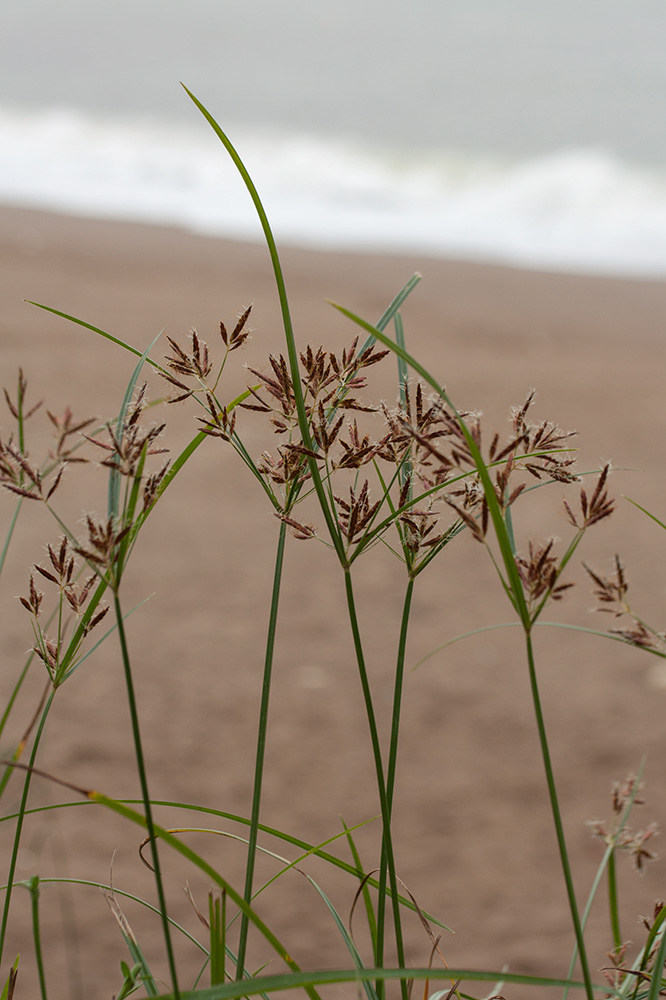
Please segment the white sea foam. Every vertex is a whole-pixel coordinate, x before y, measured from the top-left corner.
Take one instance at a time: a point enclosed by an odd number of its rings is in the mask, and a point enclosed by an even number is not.
[[[666,277],[666,176],[621,163],[602,150],[571,149],[528,161],[500,161],[447,152],[425,156],[367,148],[309,136],[260,133],[234,128],[231,135],[256,183],[279,242],[320,248],[425,253],[440,256],[508,262],[536,268]],[[29,113],[0,110],[0,201],[90,216],[180,225],[204,233],[252,240],[262,238],[255,210],[230,159],[207,126],[189,128],[137,120],[103,120],[69,110]]]

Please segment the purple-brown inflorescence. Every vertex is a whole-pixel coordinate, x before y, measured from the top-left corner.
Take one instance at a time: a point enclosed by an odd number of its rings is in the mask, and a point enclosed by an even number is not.
[[[371,504],[369,496],[369,484],[366,479],[357,495],[353,487],[349,487],[349,499],[347,500],[335,494],[334,499],[339,509],[339,521],[341,529],[348,542],[352,543],[358,540],[369,525],[380,504],[379,501]]]
[[[558,558],[552,553],[554,542],[551,538],[547,543],[536,544],[529,540],[527,557],[516,556],[516,565],[528,599],[528,604],[532,605],[547,595],[554,600],[560,600],[566,590],[574,584],[558,584],[560,565]]]
[[[438,512],[432,509],[430,502],[425,508],[407,505],[411,495],[412,475],[406,476],[399,495],[399,508],[408,507],[399,517],[399,521],[402,527],[402,535],[404,543],[413,556],[417,556],[420,550],[430,548],[438,544],[445,536],[441,533],[435,533],[438,522]]]
[[[301,433],[295,390],[290,369],[284,356],[268,356],[269,369],[248,368],[259,383],[248,387],[251,398],[239,405],[245,409],[268,414],[274,433],[284,438],[273,454],[264,450],[256,468],[270,483],[283,489],[290,509],[282,512],[291,519],[291,507],[298,495],[298,487],[310,477],[309,460],[322,464],[322,474],[330,475],[336,470],[357,470],[374,458],[383,442],[377,443],[361,431],[355,418],[348,420],[347,413],[373,413],[378,409],[358,397],[357,391],[365,387],[367,380],[363,370],[377,363],[388,354],[371,346],[359,352],[357,338],[349,348],[343,350],[340,355],[307,345],[300,355],[302,391],[310,441],[306,443]],[[300,538],[313,537],[314,529],[297,521],[292,524],[283,518]],[[367,487],[363,495],[367,500]]]
[[[219,322],[219,332],[225,348],[223,358],[214,374],[216,366],[209,352],[208,344],[199,335],[195,328],[190,331],[191,347],[190,352],[181,347],[175,339],[167,337],[172,352],[164,358],[166,365],[170,372],[160,371],[161,377],[178,390],[177,394],[169,399],[168,403],[177,403],[190,397],[198,397],[210,414],[210,421],[202,418],[203,432],[228,440],[230,436],[219,420],[220,415],[227,411],[215,400],[215,391],[229,353],[243,346],[251,332],[247,324],[251,309],[251,305],[239,317],[230,335],[223,321]],[[192,385],[182,379],[194,380]],[[223,433],[218,433],[222,426]]]
[[[536,391],[531,389],[523,405],[511,411],[511,420],[516,446],[516,457],[521,456],[521,462],[530,474],[539,480],[544,476],[558,481],[567,482],[575,481],[577,477],[572,470],[576,460],[560,452],[561,446],[576,435],[577,431],[564,431],[551,421],[543,421],[536,423],[528,422],[527,415],[533,403]]]
[[[25,406],[25,400],[27,389],[27,380],[24,375],[22,368],[19,369],[17,392],[17,397],[15,403],[11,398],[7,389],[3,390],[6,403],[12,415],[17,422],[29,419],[43,404],[43,400],[40,400],[26,411]]]
[[[77,445],[83,430],[95,422],[93,417],[76,421],[70,408],[66,407],[62,415],[58,416],[47,409],[47,415],[53,426],[56,443],[55,451],[50,452],[51,459],[60,463],[69,462],[83,463],[88,459],[74,454],[75,444],[69,440],[75,436]]]
[[[144,383],[133,403],[129,406],[120,426],[109,422],[106,426],[109,441],[86,436],[89,441],[107,453],[101,464],[106,467],[117,470],[120,474],[132,478],[136,476],[143,455],[164,454],[169,449],[154,447],[154,443],[164,430],[165,423],[147,428],[142,427],[139,421],[145,405],[146,384]]]
[[[250,304],[239,317],[231,334],[229,335],[223,322],[220,320],[219,327],[221,337],[226,348],[230,352],[242,347],[249,336],[251,331],[247,324],[251,311],[252,307]]]
[[[109,610],[107,605],[100,605],[94,613],[90,610],[86,616],[86,608],[96,576],[93,572],[82,584],[77,580],[76,563],[71,544],[67,537],[63,536],[57,546],[46,545],[50,564],[48,568],[35,563],[34,569],[40,576],[59,591],[60,598],[81,623],[80,640],[84,639],[96,625],[100,623]],[[62,604],[58,627],[59,633],[57,639],[50,638],[37,622],[40,615],[44,594],[36,589],[33,572],[30,574],[28,597],[20,597],[21,604],[34,617],[36,641],[33,650],[46,666],[53,680],[55,681],[62,651],[65,620],[62,615]]]
[[[24,444],[23,424],[42,406],[42,400],[28,409],[24,408],[28,382],[19,368],[17,398],[14,402],[5,388],[4,395],[9,411],[18,424],[18,444],[12,434],[5,442],[0,441],[0,484],[10,491],[27,499],[48,501],[60,484],[65,465],[71,462],[83,462],[87,460],[74,454],[83,429],[94,422],[94,417],[76,421],[69,406],[60,418],[47,410],[48,417],[54,428],[56,441],[55,450],[48,450],[48,460],[38,466],[31,461]],[[76,443],[71,440],[76,435]]]
[[[583,562],[584,568],[595,584],[594,595],[603,605],[595,610],[614,614],[617,617],[629,611],[629,607],[626,601],[626,596],[628,589],[628,584],[620,557],[616,553],[615,560],[615,578],[611,579],[602,576]]]
[[[584,563],[584,567],[594,584],[594,594],[601,605],[594,610],[612,614],[616,617],[626,615],[634,622],[628,627],[609,629],[610,633],[618,636],[628,643],[657,653],[662,655],[666,654],[666,639],[663,634],[652,628],[634,613],[628,601],[627,596],[629,586],[621,559],[616,554],[614,578],[604,576]]]
[[[613,499],[609,496],[606,487],[610,467],[607,463],[601,471],[591,498],[588,499],[587,492],[581,487],[579,500],[581,512],[579,520],[565,499],[563,502],[569,522],[579,530],[583,530],[604,519],[612,514],[615,508]]]
[[[635,775],[629,775],[625,782],[615,782],[612,787],[612,809],[613,817],[610,822],[595,820],[588,823],[593,835],[602,839],[607,845],[622,850],[630,855],[634,869],[639,873],[643,873],[647,862],[655,859],[656,855],[649,844],[659,831],[656,823],[651,823],[643,829],[634,833],[622,820],[629,803],[637,806],[644,805],[644,800],[637,795],[643,786]]]
[[[12,492],[27,499],[41,500],[47,502],[52,496],[60,484],[64,469],[64,465],[60,466],[48,487],[41,471],[32,464],[27,454],[23,453],[11,439],[5,443],[0,442],[0,485]]]
[[[86,523],[88,534],[88,541],[86,545],[79,545],[75,547],[75,551],[92,564],[100,569],[111,571],[115,563],[119,545],[130,532],[130,526],[118,527],[114,518],[110,517],[104,522],[96,521],[89,513],[86,517]]]

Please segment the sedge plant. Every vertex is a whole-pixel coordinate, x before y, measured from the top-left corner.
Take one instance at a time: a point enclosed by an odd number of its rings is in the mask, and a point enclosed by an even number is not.
[[[263,204],[237,150],[207,109],[187,91],[235,164],[257,212],[273,270],[284,330],[284,352],[249,370],[247,390],[232,400],[225,397],[225,374],[230,357],[245,346],[251,309],[245,307],[233,325],[220,324],[217,349],[192,330],[188,344],[169,336],[167,352],[158,363],[151,357],[156,340],[144,351],[54,307],[33,303],[136,356],[117,417],[105,423],[48,413],[56,442],[40,464],[31,459],[26,424],[39,408],[27,402],[27,381],[20,371],[15,395],[5,392],[13,429],[0,440],[0,484],[17,498],[0,557],[1,573],[18,519],[32,503],[46,506],[59,536],[47,544],[48,565],[34,564],[21,599],[33,631],[33,646],[9,696],[0,732],[17,711],[18,697],[29,671],[43,671],[43,691],[0,778],[0,796],[15,774],[23,782],[18,809],[1,820],[14,825],[0,931],[3,997],[15,995],[19,965],[2,959],[17,884],[31,894],[34,964],[41,998],[54,994],[44,953],[39,904],[41,891],[55,881],[42,873],[20,883],[15,874],[26,817],[43,809],[98,805],[140,828],[155,882],[155,899],[138,902],[159,919],[169,975],[167,984],[153,974],[137,936],[124,915],[121,900],[136,895],[106,883],[105,893],[127,949],[115,987],[117,997],[134,995],[225,1000],[297,989],[318,1000],[320,987],[351,983],[370,1000],[382,1000],[393,982],[407,1000],[418,982],[431,1000],[468,996],[469,982],[509,983],[583,991],[590,1000],[600,991],[634,1000],[656,1000],[663,985],[666,909],[656,910],[631,975],[624,969],[615,862],[617,850],[628,849],[647,861],[651,833],[629,834],[627,822],[640,788],[639,777],[617,788],[612,823],[595,831],[608,845],[583,913],[579,911],[541,698],[534,635],[546,609],[569,589],[564,575],[588,530],[612,515],[608,465],[582,481],[575,468],[570,434],[551,421],[532,421],[533,392],[511,412],[510,434],[488,433],[476,412],[459,409],[439,380],[408,349],[401,308],[420,282],[418,274],[407,281],[374,324],[337,305],[350,324],[350,343],[340,352],[297,342],[278,250]],[[526,673],[573,932],[574,956],[560,978],[433,966],[442,957],[436,931],[446,925],[424,910],[401,882],[392,829],[403,698],[415,586],[451,544],[482,544],[523,635]],[[121,583],[145,523],[200,446],[233,449],[278,521],[258,708],[250,814],[241,817],[206,805],[152,799],[144,753]],[[291,543],[316,545],[339,566],[376,781],[376,799],[365,822],[378,813],[381,831],[376,859],[366,868],[355,840],[356,827],[345,824],[319,845],[261,822],[265,762],[270,750],[270,705],[285,561]],[[40,758],[40,746],[56,693],[112,636],[117,641],[132,731],[140,800],[120,800],[49,773]],[[388,731],[383,733],[369,672],[354,570],[359,558],[380,544],[393,553],[404,579],[402,611],[397,627],[392,706]],[[349,967],[324,971],[301,969],[288,945],[262,919],[254,902],[269,884],[301,868],[349,955]],[[56,506],[63,470],[92,455],[106,476],[107,510],[104,518],[85,512],[83,533],[67,524]],[[205,938],[200,941],[168,913],[161,857],[168,849],[209,878],[212,888],[206,905],[194,904]],[[519,544],[514,520],[534,488],[577,490],[577,498],[563,501],[572,534],[561,553],[549,536]],[[148,366],[163,380],[168,403],[194,407],[198,427],[176,459],[163,463],[163,423],[145,424],[149,394],[141,373]],[[371,953],[365,957],[325,889],[302,868],[312,856],[350,877],[367,919]],[[617,961],[613,977],[594,983],[585,938],[586,920],[604,875],[607,879],[612,938]],[[626,602],[626,582],[618,559],[614,581],[588,568],[602,603],[619,603],[634,623],[614,638],[666,656],[662,636],[633,614]],[[237,886],[183,838],[193,831],[240,840],[245,849],[244,884]],[[430,961],[419,966],[406,951],[402,916],[416,911],[427,934]],[[395,402],[367,401],[373,372],[394,357],[397,370]],[[221,828],[157,824],[155,807],[215,816]],[[53,807],[29,806],[32,781],[48,781],[76,796]],[[197,949],[204,959],[195,980],[184,983],[174,938]],[[244,421],[263,421],[272,442],[258,456],[243,442]],[[264,973],[252,966],[253,940],[262,938],[285,968]],[[257,887],[256,860],[263,853],[279,867],[274,877]],[[292,860],[264,845],[268,837],[299,853]],[[328,848],[347,846],[351,862]],[[246,835],[231,834],[227,824],[241,824]]]

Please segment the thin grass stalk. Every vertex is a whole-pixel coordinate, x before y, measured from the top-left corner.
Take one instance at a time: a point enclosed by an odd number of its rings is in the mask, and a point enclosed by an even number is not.
[[[215,985],[226,981],[225,959],[226,955],[226,893],[223,891],[220,897],[214,897],[212,891],[209,895],[210,954],[210,973],[211,985]]]
[[[647,1000],[658,1000],[662,992],[663,986],[663,972],[666,961],[666,934],[662,934],[657,954],[654,961]]]
[[[131,893],[106,883],[83,879],[60,877],[40,877],[40,884],[70,887],[76,886],[91,887],[128,899],[152,913],[159,915],[158,907]],[[170,925],[195,947],[208,956],[205,946],[192,934],[172,918],[169,918]]]
[[[21,508],[23,500],[19,498],[13,513],[0,556],[0,574],[2,573],[11,541]]]
[[[25,424],[23,408],[25,383],[23,380],[23,374],[21,369],[19,369],[18,385],[17,390],[17,405],[18,443],[19,449],[21,453],[25,454]],[[23,477],[20,481],[23,482]]]
[[[31,896],[31,908],[34,948],[35,948],[35,956],[42,1000],[47,1000],[47,993],[42,951],[39,915],[39,878],[35,875],[28,884],[28,888]]]
[[[27,744],[33,729],[41,717],[46,701],[51,690],[55,690],[55,685],[48,681],[36,710],[25,731],[18,743],[10,759],[11,763],[7,763],[4,772],[0,781],[0,797],[3,795],[14,769],[12,764],[20,759]]]
[[[252,900],[253,886],[264,767],[271,683],[275,641],[287,526],[285,522],[281,522],[276,555],[268,632],[267,638],[255,762],[255,769],[244,893],[244,900],[249,906]],[[249,926],[249,920],[247,914],[243,912],[240,925],[236,979],[243,978]]]
[[[607,866],[611,855],[615,849],[614,843],[607,844],[607,846],[592,883],[584,909],[581,916],[581,925],[584,932],[585,930],[599,886],[603,876],[607,871]],[[646,760],[644,757],[637,771],[637,779],[629,799],[623,811],[615,833],[615,839],[626,826],[639,788],[645,766]],[[569,967],[568,976],[573,976],[578,955],[577,948],[575,944]],[[566,1000],[569,990],[565,989],[562,1000]],[[639,965],[641,955],[634,963],[634,969]],[[666,910],[663,910],[664,916],[666,918]],[[653,927],[657,924],[655,920]]]
[[[304,851],[304,856],[312,855],[321,859],[331,866],[355,878],[364,878],[365,874],[361,867],[356,867],[317,846],[270,826],[259,823],[259,829],[267,834]],[[217,809],[178,801],[155,799],[151,804],[167,808],[176,808],[219,817],[249,827],[249,818]],[[60,809],[82,807],[94,804],[96,798],[88,796],[83,802],[79,800],[36,807],[26,810],[26,814],[38,814]],[[427,911],[422,911],[430,923],[444,930],[452,930]],[[400,905],[416,913],[416,908],[413,902],[403,895],[398,895]],[[140,799],[122,799],[117,802],[122,806],[142,804]],[[0,824],[16,819],[19,813],[0,816]],[[369,877],[366,882],[369,887],[378,888],[378,880]],[[323,842],[323,846],[338,838],[337,835]],[[228,895],[237,903],[236,897],[231,894],[227,888]],[[25,769],[28,765],[13,765]],[[246,905],[242,901],[241,909]],[[373,821],[367,819],[365,823]],[[295,860],[298,864],[301,859]]]
[[[6,937],[10,905],[13,887],[18,854],[30,786],[32,771],[45,725],[55,694],[55,689],[52,689],[46,704],[43,710],[31,752],[30,761],[26,772],[21,800],[19,808],[7,880],[6,892],[2,920],[0,927],[0,965],[1,965]]]
[[[325,904],[342,939],[353,961],[356,968],[360,969],[364,968],[361,957],[351,935],[340,916],[338,912],[325,892],[307,873],[305,877],[319,895]],[[377,994],[370,981],[365,981],[363,985],[367,1000],[377,1000]],[[360,1000],[360,988],[357,995]]]
[[[621,949],[623,943],[623,939],[621,934],[618,901],[618,896],[616,870],[616,860],[614,848],[611,848],[608,860],[608,868],[607,872],[608,884],[608,890],[609,912],[614,945],[617,952]]]
[[[387,800],[390,815],[392,809],[397,763],[398,745],[400,729],[402,696],[404,684],[404,672],[407,638],[415,580],[411,576],[408,581],[403,604],[396,668],[392,720],[391,739],[387,772]]]
[[[389,882],[391,887],[397,957],[399,968],[405,968],[405,961],[401,919],[394,857],[390,823],[390,813],[378,731],[356,611],[351,574],[348,568],[345,572],[345,582],[348,611],[370,733],[381,809],[383,837],[385,847]],[[383,936],[383,928],[378,924],[378,950],[384,951],[380,942]],[[403,1000],[408,1000],[407,984],[403,981],[401,985]]]
[[[636,962],[634,963],[633,968],[641,972],[645,972],[655,945],[658,939],[663,943],[665,936],[663,925],[666,918],[666,907],[662,909],[653,921],[644,946]],[[641,984],[641,977],[636,975],[634,989],[632,993],[632,1000],[637,1000],[639,994],[644,997],[644,993],[640,994]]]
[[[365,909],[368,928],[372,944],[373,954],[376,954],[377,948],[377,931],[376,916],[368,887],[368,882],[367,878],[362,878],[362,895]],[[351,832],[341,817],[347,840],[354,863],[361,872],[362,870],[362,865],[360,856]],[[350,918],[350,931],[351,929],[351,916]]]
[[[387,772],[386,792],[389,823],[391,819],[397,762],[398,745],[400,729],[401,707],[404,678],[404,670],[407,636],[415,578],[410,576],[404,597],[396,667],[392,716],[391,736]],[[386,901],[387,867],[386,837],[382,836],[378,903],[377,910],[377,956],[376,965],[381,967],[383,960],[383,945]],[[381,1000],[385,986],[383,982],[377,985],[377,992]]]
[[[26,303],[34,306],[82,327],[91,331],[130,352],[150,365],[156,370],[164,374],[168,374],[167,370],[147,356],[145,353],[129,345],[125,342],[95,326],[69,314],[62,311],[38,302],[25,299]]]
[[[336,305],[337,309],[360,326],[375,335],[376,339],[392,350],[425,380],[452,409],[455,414],[475,465],[484,493],[507,575],[506,581],[500,576],[506,591],[521,620],[526,639],[528,664],[533,702],[549,795],[571,916],[588,1000],[593,999],[593,989],[568,856],[540,700],[534,660],[531,629],[533,624],[512,550],[511,543],[488,470],[484,463],[478,447],[466,424],[444,390],[427,370],[403,348],[368,323],[349,311]]]
[[[308,972],[259,976],[240,983],[235,982],[195,991],[186,991],[180,1000],[236,1000],[241,997],[250,997],[262,992],[272,994],[281,991],[303,988],[311,990],[313,985],[337,985],[347,983],[358,985],[378,977],[383,981],[404,981],[405,976],[414,981],[431,981],[439,977],[433,976],[433,968],[391,969],[354,968],[350,969],[319,970]],[[473,982],[487,982],[493,985],[499,982],[531,986],[564,987],[569,983],[563,979],[530,975],[523,975],[502,971],[481,971],[459,968],[446,969],[446,978],[441,974],[440,979],[457,979]],[[173,995],[163,996],[162,1000],[174,1000]],[[573,987],[582,988],[583,983],[573,982]]]
[[[587,1000],[593,1000],[594,992],[582,927],[577,904],[557,793],[542,709],[535,664],[531,631],[526,630],[526,648],[533,705],[552,812],[571,917],[573,925]]]
[[[146,773],[132,673],[122,613],[117,588],[113,590],[115,612],[121,649],[128,701],[130,712],[137,767],[140,781],[147,830],[150,838],[151,852],[163,932],[175,999],[180,997],[176,968],[159,859]]]
[[[154,824],[154,834],[197,867],[227,894],[229,899],[244,912],[248,913],[250,919],[266,940],[290,969],[292,974],[304,975],[300,968],[279,940],[251,907],[248,907],[242,897],[220,873],[194,851],[167,830]],[[85,796],[88,801],[93,802],[113,811],[146,830],[148,829],[146,816],[131,808],[119,800],[113,799],[95,790],[84,789],[56,780]],[[317,992],[309,984],[304,987],[311,1000],[321,1000]],[[238,995],[246,995],[245,981],[236,984]],[[184,993],[179,1000],[184,1000]]]
[[[0,738],[1,738],[8,719],[26,676],[29,668],[34,658],[34,653],[31,651],[15,685],[4,712],[0,721]],[[4,789],[4,785],[0,781],[0,797]]]

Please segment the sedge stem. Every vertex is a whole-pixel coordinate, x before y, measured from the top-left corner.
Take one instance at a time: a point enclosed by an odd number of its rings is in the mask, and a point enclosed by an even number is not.
[[[20,806],[19,808],[8,875],[2,922],[0,926],[0,963],[1,963],[7,931],[9,912],[19,848],[30,786],[32,771],[45,725],[55,694],[55,689],[52,689],[43,711],[32,748],[30,759],[26,772]]]
[[[402,696],[404,680],[404,670],[407,636],[415,578],[409,577],[403,604],[395,678],[392,717],[391,737],[388,762],[386,791],[389,820],[391,819],[397,762]],[[382,843],[377,914],[377,923],[382,932],[377,932],[377,946],[376,963],[379,968],[383,961],[383,930],[385,918],[387,871],[386,845],[383,838]],[[385,990],[385,982],[377,983],[377,992],[381,1000]]]
[[[286,533],[286,523],[281,521],[275,565],[268,633],[266,647],[256,753],[252,808],[248,841],[248,848],[244,894],[244,900],[249,906],[252,901],[254,871],[256,856],[265,754],[272,671],[285,545]],[[237,959],[236,979],[243,978],[249,926],[248,913],[242,912]]]
[[[526,643],[530,682],[533,704],[549,797],[568,900],[585,988],[587,1000],[593,1000],[594,993],[580,917],[577,904],[557,793],[542,709],[535,664],[531,631],[526,630]]]
[[[609,907],[610,918],[614,944],[616,952],[618,956],[623,943],[620,926],[619,915],[616,871],[615,852],[612,848],[608,860],[608,885]]]
[[[348,611],[370,733],[374,760],[382,820],[383,841],[386,853],[388,876],[392,897],[396,947],[398,964],[401,969],[405,967],[405,962],[399,899],[390,823],[390,812],[378,731],[358,622],[350,570],[348,567],[345,571],[345,582]],[[401,988],[403,1000],[408,1000],[408,987],[405,981],[401,979]],[[384,929],[378,926],[378,950],[383,951],[380,939]]]
[[[154,824],[147,780],[131,666],[122,611],[116,586],[113,590],[115,613],[121,649],[137,766],[140,782],[147,830],[149,838],[161,919],[169,967],[173,985],[174,1000],[179,1000],[180,996],[165,897]]]

